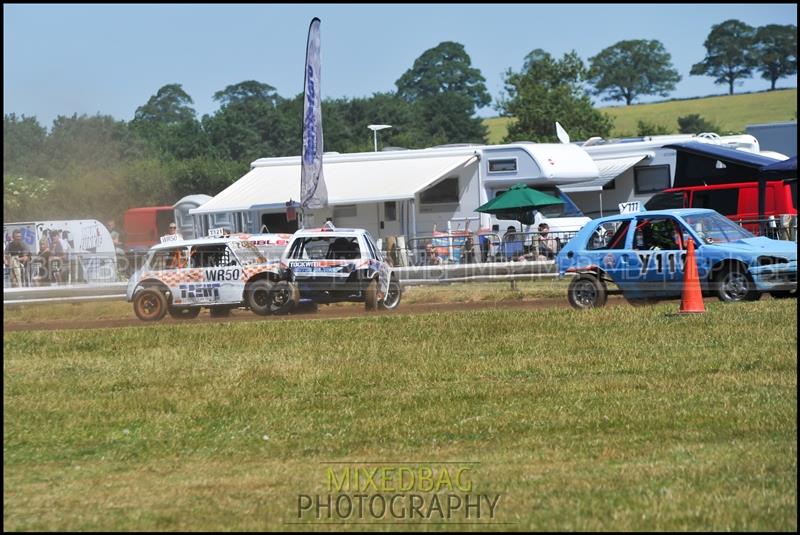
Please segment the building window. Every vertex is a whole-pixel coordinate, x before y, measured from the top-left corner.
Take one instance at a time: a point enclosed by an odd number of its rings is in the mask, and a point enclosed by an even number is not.
[[[651,166],[634,168],[634,179],[635,193],[642,194],[659,192],[670,187],[670,169],[669,165],[660,165],[656,166]]]
[[[357,206],[354,204],[350,205],[335,205],[333,208],[333,214],[334,220],[345,217],[357,217]]]
[[[459,203],[459,184],[458,177],[451,177],[441,181],[433,186],[425,190],[420,193],[420,204],[436,204]]]
[[[384,202],[384,219],[387,221],[396,221],[396,202],[394,201]]]
[[[513,172],[517,171],[517,158],[507,158],[505,159],[496,159],[488,161],[488,173]]]

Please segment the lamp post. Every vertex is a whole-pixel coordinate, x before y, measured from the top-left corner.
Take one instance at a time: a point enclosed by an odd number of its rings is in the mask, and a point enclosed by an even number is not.
[[[378,151],[377,146],[377,131],[380,130],[390,128],[393,126],[389,125],[368,125],[367,127],[371,130],[373,131],[374,137],[374,151],[376,152]]]

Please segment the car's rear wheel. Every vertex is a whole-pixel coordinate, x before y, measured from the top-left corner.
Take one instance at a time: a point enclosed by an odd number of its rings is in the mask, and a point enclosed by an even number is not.
[[[264,316],[271,314],[271,299],[273,282],[265,279],[260,279],[247,285],[245,292],[246,305],[256,314]]]
[[[381,309],[391,310],[397,308],[401,300],[401,287],[398,280],[394,277],[389,281],[388,290],[386,295],[379,305]]]
[[[719,299],[724,302],[729,302],[750,301],[757,300],[760,296],[756,289],[754,284],[746,272],[740,267],[736,265],[732,265],[718,276],[716,283],[716,292]]]
[[[133,300],[134,311],[137,317],[143,321],[156,321],[160,320],[166,315],[168,307],[166,298],[162,292],[155,288],[145,288],[136,293]]]
[[[270,312],[277,315],[283,315],[289,313],[295,306],[299,300],[299,289],[296,284],[284,280],[276,283],[272,286],[270,298]]]
[[[607,299],[607,289],[604,283],[594,275],[582,274],[573,279],[568,288],[568,299],[571,306],[577,309],[587,309],[605,306]]]
[[[376,277],[370,280],[365,289],[365,309],[369,311],[376,310],[378,303],[377,295],[378,287],[378,282]]]
[[[168,309],[169,314],[172,318],[179,319],[194,319],[199,315],[200,311],[200,307],[187,307],[169,306]]]

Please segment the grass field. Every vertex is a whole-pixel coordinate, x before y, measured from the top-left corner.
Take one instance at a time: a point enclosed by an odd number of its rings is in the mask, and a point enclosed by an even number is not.
[[[494,525],[432,524],[421,529],[609,530],[797,530],[797,305],[791,298],[727,305],[712,302],[703,316],[674,317],[675,303],[637,308],[622,306],[583,312],[564,309],[383,316],[335,320],[151,326],[123,329],[4,333],[4,530],[262,530],[312,527],[294,524],[298,494],[325,493],[324,467],[334,462],[471,462],[475,491],[501,494]],[[413,529],[416,524],[348,525],[350,529]],[[323,524],[314,529],[342,529],[341,525]]]
[[[717,134],[744,133],[746,125],[797,120],[797,88],[767,92],[730,95],[625,106],[604,107],[599,109],[614,119],[613,137],[632,136],[636,135],[638,120],[660,125],[672,129],[672,133],[678,133],[677,118],[691,114],[699,114],[704,118],[720,126],[721,130]],[[483,120],[489,130],[489,144],[501,143],[507,131],[508,118],[496,117]]]

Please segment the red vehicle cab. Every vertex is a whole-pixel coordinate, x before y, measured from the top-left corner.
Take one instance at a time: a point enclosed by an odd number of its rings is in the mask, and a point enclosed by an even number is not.
[[[647,210],[657,210],[679,208],[707,208],[712,209],[738,223],[751,232],[758,233],[758,181],[751,182],[670,188],[654,195],[645,205]],[[772,216],[777,220],[784,216],[797,216],[796,199],[796,179],[794,180],[778,180],[766,182],[766,197],[764,218]]]
[[[133,208],[126,211],[124,215],[125,247],[126,252],[146,252],[154,245],[160,243],[160,237],[167,234],[169,224],[174,221],[174,211],[172,205],[168,206],[160,206]]]

